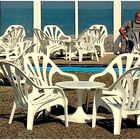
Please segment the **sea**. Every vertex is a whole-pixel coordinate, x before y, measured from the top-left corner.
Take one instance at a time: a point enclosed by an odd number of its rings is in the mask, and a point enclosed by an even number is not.
[[[0,34],[2,35],[5,31],[8,26],[12,24],[20,24],[24,26],[27,34],[30,38],[33,34],[33,6],[32,2],[30,2],[30,6],[24,7],[16,7],[4,6],[3,2],[0,6],[1,6],[0,11]],[[56,5],[55,7],[47,9],[48,8],[43,7],[41,11],[42,20],[41,27],[43,31],[44,26],[49,24],[53,24],[57,25],[63,30],[65,34],[70,35],[74,35],[75,33],[75,14],[74,7],[70,8],[66,7],[67,8],[63,7],[62,10],[59,5],[59,9]],[[80,8],[79,9],[79,33],[80,33],[85,29],[90,27],[91,25],[96,24],[102,24],[106,26],[108,31],[108,35],[113,33],[113,4],[111,8],[109,5],[109,8],[105,7],[98,8],[92,9],[91,6],[88,10],[87,6],[84,10],[84,7]],[[132,9],[134,8],[130,9],[122,9],[122,25],[126,20],[130,19],[134,19],[134,16],[135,12],[140,11],[138,8]]]

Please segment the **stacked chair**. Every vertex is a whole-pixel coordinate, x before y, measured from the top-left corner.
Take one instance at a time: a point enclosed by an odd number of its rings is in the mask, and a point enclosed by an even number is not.
[[[51,53],[55,52],[56,49],[58,51],[59,50],[62,55],[63,53],[63,49],[65,52],[65,58],[67,61],[67,55],[68,55],[67,53],[68,49],[65,41],[63,40],[67,40],[67,42],[71,42],[71,40],[70,36],[65,35],[64,33],[58,26],[54,25],[46,25],[43,30],[43,31],[49,39],[49,45],[54,46],[55,49],[50,52]]]
[[[32,44],[32,41],[28,40],[25,40],[25,37],[26,35],[24,27],[21,25],[13,25],[9,26],[5,32],[0,38],[0,50],[1,48],[0,57],[1,57],[0,61],[5,61],[13,63],[17,65],[18,67],[23,68],[22,62],[24,55],[25,55],[30,52],[34,50],[33,49],[35,45],[36,44]],[[0,68],[0,72],[3,73],[1,69]]]
[[[50,59],[52,57],[52,53],[54,53],[61,50],[59,49],[62,49],[62,45],[54,45],[53,43],[49,43],[54,41],[47,37],[47,36],[42,30],[38,29],[34,28],[36,29],[33,29],[33,31],[37,38],[40,44],[39,51],[38,52],[46,54]]]
[[[13,29],[18,28],[22,28],[23,29],[22,34],[19,40],[22,41],[26,35],[25,28],[21,25],[10,25],[6,30],[4,34],[0,37],[0,41],[4,41],[2,40],[6,37],[4,36],[8,36],[6,35],[9,34]],[[11,33],[11,37],[16,37],[18,33],[18,30],[14,30],[16,31]]]
[[[51,58],[53,57],[55,53],[59,51],[60,53],[60,50],[64,50],[65,52],[65,56],[67,60],[67,48],[64,42],[60,40],[57,40],[57,43],[54,43],[54,40],[53,40],[46,35],[42,30],[38,29],[33,29],[33,31],[37,38],[40,44],[40,47],[39,52],[41,52],[45,54],[50,58]]]
[[[20,25],[12,25],[8,27],[4,34],[4,36],[3,34],[0,38],[0,54],[1,58],[2,56],[7,58],[11,55],[14,55],[12,54],[16,47],[20,46],[21,43],[23,43],[23,41],[26,35],[24,27]]]
[[[95,54],[95,56],[97,61],[99,61],[97,51],[95,47],[95,42],[99,39],[100,35],[100,33],[98,29],[87,29],[85,30],[84,30],[76,40],[75,43],[74,47],[77,51],[79,56],[79,62],[81,62],[83,58],[83,55],[87,54],[85,55],[90,54],[91,56],[92,61]]]
[[[36,44],[32,44],[32,41],[26,40],[24,41],[20,43],[19,43],[17,47],[14,48],[16,49],[11,50],[9,54],[7,54],[5,58],[4,58],[0,60],[10,61],[10,62],[20,59],[18,58],[22,56],[20,55],[24,55],[22,54],[32,52],[33,48],[35,45]]]

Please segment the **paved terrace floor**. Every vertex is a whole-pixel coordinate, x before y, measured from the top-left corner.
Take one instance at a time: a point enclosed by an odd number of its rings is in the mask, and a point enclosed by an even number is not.
[[[90,56],[86,57],[85,55],[82,62],[81,62],[78,61],[78,58],[70,60],[72,61],[66,60],[62,58],[53,59],[53,61],[57,64],[72,65],[76,64],[76,65],[80,64],[79,65],[83,64],[84,65],[100,64],[103,65],[101,64],[106,65],[108,65],[116,56],[116,55],[112,53],[108,53],[110,54],[107,54],[103,57],[99,57],[99,61],[96,61],[95,57],[94,56],[94,60],[91,60]]]

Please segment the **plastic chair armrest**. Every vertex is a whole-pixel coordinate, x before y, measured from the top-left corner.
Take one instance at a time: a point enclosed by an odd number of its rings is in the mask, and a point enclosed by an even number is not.
[[[59,71],[57,71],[58,73],[64,76],[66,76],[70,77],[75,81],[79,81],[78,77],[75,75],[71,73],[64,72],[59,69]]]
[[[96,78],[103,76],[108,72],[104,71],[103,72],[92,75],[89,79],[89,81],[95,81]]]

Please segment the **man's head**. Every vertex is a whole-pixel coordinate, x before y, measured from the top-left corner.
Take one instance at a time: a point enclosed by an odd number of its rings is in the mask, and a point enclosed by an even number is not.
[[[135,21],[138,23],[140,23],[140,12],[137,12],[135,15]]]

